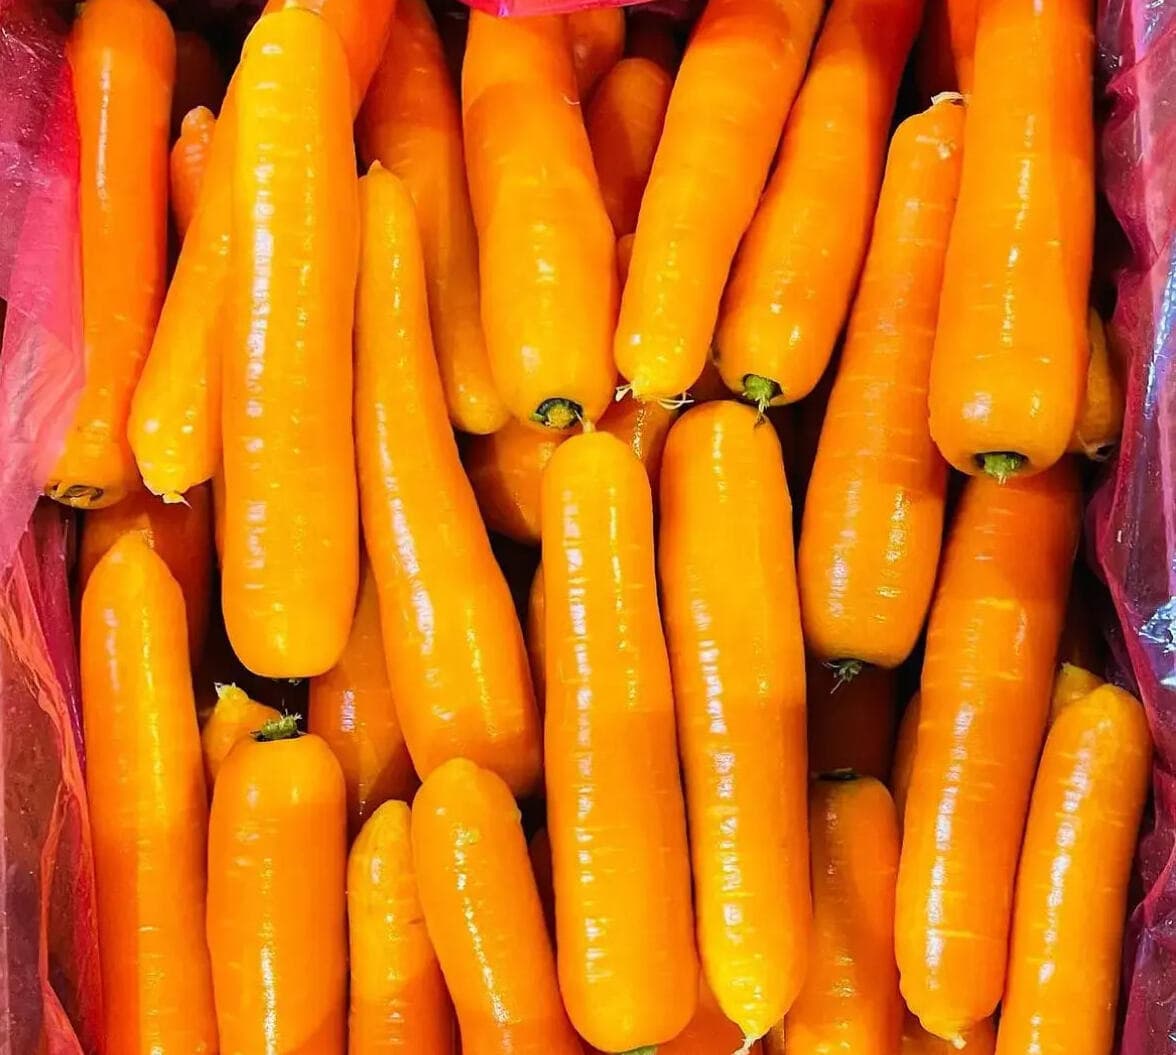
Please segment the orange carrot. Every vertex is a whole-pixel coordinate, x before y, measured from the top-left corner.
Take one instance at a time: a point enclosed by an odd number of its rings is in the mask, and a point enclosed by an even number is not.
[[[1062,662],[1055,675],[1051,699],[1049,721],[1051,725],[1064,710],[1103,685],[1105,681],[1097,675],[1079,666],[1066,662]]]
[[[173,138],[182,135],[182,121],[194,108],[203,107],[215,113],[220,107],[226,91],[226,75],[214,50],[205,37],[193,31],[180,31],[175,34],[176,55],[175,60],[175,80],[171,111],[171,133]]]
[[[175,39],[165,13],[150,0],[90,0],[76,18],[66,45],[77,109],[80,144],[78,218],[80,235],[85,381],[68,430],[45,486],[47,496],[79,508],[98,508],[116,503],[139,483],[126,431],[132,395],[151,342],[166,285],[168,132],[175,67]]]
[[[929,394],[931,432],[945,458],[962,472],[986,472],[1000,479],[1044,469],[1062,457],[1074,429],[1088,367],[1088,296],[1093,242],[1094,172],[1092,99],[1093,9],[1080,0],[1033,6],[1013,0],[993,0],[982,5],[976,33],[974,85],[969,99],[967,137],[959,201],[947,256]]]
[[[852,677],[864,663],[893,668],[907,659],[921,632],[935,582],[943,525],[947,470],[925,423],[927,387],[944,259],[958,187],[964,128],[964,107],[948,99],[901,123],[892,141],[868,253],[832,389],[809,482],[798,555],[798,570],[807,645],[818,660],[836,663],[845,677]]]
[[[866,248],[898,85],[922,10],[922,0],[835,0],[825,21],[802,89],[785,129],[774,173],[744,238],[727,287],[716,333],[718,364],[728,388],[759,405],[800,400],[811,391],[827,367],[838,334],[842,326]]]
[[[191,678],[186,651],[183,595],[164,563],[137,532],[122,536],[93,570],[82,601],[79,657],[87,758],[86,782],[90,806],[105,1017],[104,1052],[216,1052],[217,1040],[209,957],[204,941],[205,865],[208,815]]]
[[[916,691],[909,701],[903,713],[896,740],[894,755],[889,784],[896,806],[898,820],[901,828],[904,821],[906,804],[917,745],[920,716],[920,693]]]
[[[624,11],[618,7],[597,7],[570,12],[567,16],[568,32],[578,93],[581,100],[587,100],[602,80],[620,59],[624,51],[626,23]]]
[[[537,703],[541,714],[545,711],[546,681],[546,643],[545,632],[546,610],[543,569],[541,562],[536,568],[529,591],[525,635],[529,661]]]
[[[928,0],[925,13],[923,28],[916,49],[916,76],[922,95],[929,96],[944,92],[961,92],[968,96],[972,90],[974,55],[979,0]]]
[[[1090,313],[1090,355],[1085,388],[1077,419],[1067,449],[1071,453],[1080,453],[1093,460],[1100,461],[1106,459],[1118,443],[1123,423],[1125,394],[1121,374],[1122,368],[1118,358],[1110,347],[1104,325],[1099,315],[1092,309]]]
[[[745,1039],[739,1027],[724,1015],[704,978],[700,976],[697,1010],[685,1029],[669,1042],[658,1046],[656,1055],[730,1055],[734,1052],[761,1055],[761,1045],[758,1041],[749,1048],[744,1047]]]
[[[439,35],[425,0],[398,0],[392,34],[361,111],[357,127],[361,158],[366,166],[376,160],[403,180],[413,198],[421,232],[432,330],[450,417],[457,428],[482,435],[501,429],[510,416],[493,383],[481,325],[477,243],[464,164],[460,108]]]
[[[807,664],[808,731],[809,771],[817,774],[846,769],[884,781],[889,777],[894,752],[896,718],[894,673],[882,668],[868,667],[849,681],[839,680],[835,670],[810,658]]]
[[[484,520],[489,529],[523,543],[537,544],[540,536],[540,483],[543,471],[562,438],[559,434],[541,431],[512,419],[498,431],[486,436],[477,436],[470,440],[465,450],[464,465]]]
[[[172,213],[177,233],[183,239],[194,215],[208,159],[209,150],[216,118],[208,108],[200,106],[188,111],[181,125],[180,134],[172,148],[170,156],[170,184]]]
[[[896,920],[896,949],[905,1001],[927,1030],[950,1041],[993,1012],[1003,989],[1014,874],[1035,764],[1045,730],[1056,651],[1078,532],[1081,495],[1074,466],[1067,460],[1042,475],[1003,485],[988,476],[974,477],[964,492],[951,532],[929,625],[921,685],[919,725],[905,813]]]
[[[253,700],[239,687],[229,684],[219,684],[215,686],[216,702],[201,732],[202,747],[207,787],[211,792],[214,788],[219,771],[232,748],[241,740],[260,730],[266,723],[280,719],[282,715],[278,710]]]
[[[479,241],[482,317],[492,371],[499,394],[516,418],[562,430],[581,420],[596,421],[611,401],[616,376],[609,350],[617,297],[613,233],[604,208],[579,107],[566,22],[562,15],[503,20],[472,11],[462,74],[463,123],[468,181]]]
[[[957,1055],[960,1050],[969,1055],[994,1055],[996,1032],[992,1019],[985,1019],[964,1034],[964,1048],[958,1049],[949,1042],[926,1032],[919,1023],[917,1018],[908,1011],[905,1016],[900,1053],[904,1055]]]
[[[450,429],[430,337],[422,259],[411,198],[400,180],[377,164],[361,181],[363,239],[356,327],[356,403],[360,490],[365,538],[380,597],[380,612],[392,699],[413,761],[422,778],[450,757],[464,756],[500,774],[518,795],[530,791],[540,778],[542,734],[533,698],[523,637],[509,590],[492,551]]]
[[[624,290],[614,346],[616,362],[638,400],[660,400],[678,396],[696,382],[709,352],[724,283],[741,236],[755,211],[786,118],[802,77],[823,5],[815,0],[710,0],[694,30],[676,78],[637,228],[630,274]]]
[[[623,399],[613,404],[598,423],[598,429],[618,438],[630,448],[645,468],[655,497],[657,493],[664,448],[669,431],[676,415],[674,410],[657,403],[642,403],[633,399]]]
[[[689,812],[699,949],[706,977],[724,1014],[751,1039],[757,1039],[784,1016],[800,988],[804,974],[810,900],[806,862],[806,812],[805,665],[791,535],[792,512],[779,445],[772,430],[758,428],[754,409],[724,400],[690,410],[670,431],[662,477],[659,572]]]

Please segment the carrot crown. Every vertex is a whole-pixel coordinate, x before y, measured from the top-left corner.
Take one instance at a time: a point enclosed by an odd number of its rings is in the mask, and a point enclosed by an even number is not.
[[[297,727],[298,715],[294,714],[284,714],[278,718],[269,720],[251,735],[259,742],[269,742],[290,739],[295,739],[301,735]]]

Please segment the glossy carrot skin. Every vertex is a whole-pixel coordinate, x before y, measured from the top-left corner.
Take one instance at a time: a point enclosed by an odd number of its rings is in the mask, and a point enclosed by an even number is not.
[[[562,15],[503,20],[472,11],[462,73],[463,124],[468,184],[479,241],[482,320],[493,376],[500,396],[517,419],[565,429],[580,419],[595,422],[609,405],[616,380],[610,348],[617,296],[613,233],[603,204],[580,111],[566,23]]]
[[[365,820],[387,799],[409,799],[416,785],[416,777],[395,710],[384,653],[377,586],[367,561],[362,569],[358,600],[349,638],[338,663],[326,673],[310,680],[308,730],[322,738],[331,747],[342,769],[347,790],[349,829],[354,835]]]
[[[1089,359],[1087,302],[1093,244],[1094,184],[1092,93],[1092,8],[1079,0],[1037,6],[1012,0],[996,0],[981,7],[976,39],[974,83],[968,110],[968,137],[958,206],[947,257],[930,387],[930,429],[945,458],[962,472],[980,472],[984,454],[1007,452],[1024,459],[1019,472],[1038,472],[1057,461],[1067,447],[1078,412]]]
[[[1092,672],[1069,662],[1061,662],[1054,680],[1050,708],[1049,723],[1052,725],[1062,711],[1085,697],[1104,684],[1104,680]]]
[[[898,85],[921,14],[923,0],[835,0],[824,22],[805,81],[785,129],[773,174],[744,237],[725,294],[716,335],[717,362],[727,387],[756,401],[793,402],[810,393],[825,370],[846,314],[868,241]],[[760,389],[750,379],[765,379]]]
[[[350,851],[347,872],[347,897],[350,955],[349,1055],[426,1055],[453,1055],[456,1041],[452,1007],[422,913],[413,862],[409,805],[401,801],[388,801],[377,807],[363,826]]]
[[[1106,459],[1120,439],[1123,424],[1125,395],[1119,358],[1110,348],[1104,324],[1097,312],[1092,309],[1090,313],[1090,355],[1084,392],[1077,419],[1067,449],[1068,453],[1080,453],[1094,460]]]
[[[413,804],[412,842],[420,899],[428,929],[457,1012],[464,1055],[494,1055],[508,1051],[520,1055],[581,1055],[582,1048],[562,1006],[552,950],[517,808],[509,788],[498,776],[466,759],[453,759],[436,768],[425,780]]]
[[[98,508],[116,503],[138,484],[135,462],[125,434],[132,394],[146,358],[166,286],[169,119],[175,71],[175,39],[165,13],[150,0],[94,0],[81,11],[72,28],[66,49],[76,100],[80,144],[78,210],[81,251],[82,304],[85,380],[68,429],[45,486],[46,495],[77,508]]]
[[[179,135],[170,152],[170,196],[173,220],[180,239],[184,238],[195,211],[204,175],[216,118],[207,107],[199,106],[189,111],[184,117]]]
[[[929,1031],[950,1041],[992,1012],[1003,990],[1015,868],[1036,761],[1045,730],[1057,648],[1078,532],[1081,495],[1074,465],[1066,460],[1042,475],[1001,485],[989,477],[974,477],[965,490],[952,527],[930,620],[922,677],[919,726],[905,814],[896,921],[896,949],[906,1003]]]
[[[617,63],[604,77],[585,110],[585,122],[605,206],[617,237],[636,231],[639,209],[661,135],[673,80],[670,74],[655,62],[641,58],[626,58]]]
[[[895,802],[900,828],[904,822],[906,804],[918,741],[921,704],[921,694],[916,691],[905,708],[899,725],[889,783],[890,789]]]
[[[745,1039],[740,1027],[724,1015],[704,978],[700,978],[697,1010],[685,1029],[672,1040],[657,1047],[657,1055],[730,1055],[734,1052],[742,1052]],[[748,1049],[749,1055],[760,1055],[763,1046],[758,1041]]]
[[[209,830],[208,945],[211,952],[221,1052],[297,1053],[301,1055],[342,1055],[346,1048],[347,971],[345,886],[346,878],[346,811],[343,778],[332,752],[320,738],[310,735],[270,742],[244,738],[229,754],[219,772],[212,800]]]
[[[869,777],[817,780],[811,791],[810,820],[814,917],[807,975],[802,989],[785,1022],[786,1050],[792,1055],[894,1055],[898,1047],[903,1015],[893,948],[895,886],[899,852],[899,834],[893,802],[884,785]]]
[[[706,977],[724,1014],[749,1037],[758,1038],[783,1017],[802,985],[811,906],[807,872],[805,692],[805,663],[791,534],[792,512],[779,445],[772,430],[758,427],[755,409],[724,400],[692,409],[670,430],[661,483],[659,573],[689,814],[699,950]]]
[[[614,346],[615,361],[639,400],[656,400],[677,397],[697,380],[708,355],[723,289],[738,243],[754,213],[791,105],[800,83],[823,5],[815,0],[710,0],[696,26],[675,79],[664,126],[641,208],[629,277],[624,289]]]
[[[183,596],[164,563],[138,533],[123,535],[95,567],[83,596],[80,625],[80,669],[87,755],[87,782],[95,872],[105,1020],[103,1051],[216,1053],[217,1035],[209,957],[204,942],[205,859],[208,813],[190,671],[187,659]]]
[[[668,1041],[686,1026],[695,1009],[697,982],[685,817],[679,778],[670,669],[658,611],[650,486],[638,459],[616,437],[596,432],[573,436],[558,448],[544,474],[542,515],[547,693],[545,723],[546,787],[556,893],[557,944],[561,990],[571,1018],[581,1036],[597,1048],[616,1052]]]
[[[578,93],[581,101],[587,101],[602,80],[621,58],[624,51],[626,26],[625,12],[620,7],[597,7],[570,12],[567,16],[568,30]]]
[[[964,1035],[965,1044],[962,1049],[958,1049],[949,1042],[926,1032],[919,1023],[915,1016],[907,1012],[904,1019],[903,1032],[900,1051],[901,1055],[957,1055],[958,1050],[963,1050],[968,1055],[993,1055],[995,1048],[996,1032],[992,1019],[984,1019]]]
[[[248,669],[267,677],[304,677],[323,673],[336,663],[346,643],[356,599],[359,539],[352,416],[351,349],[358,250],[358,201],[348,99],[350,80],[339,37],[321,17],[293,6],[263,16],[249,36],[235,80],[238,95],[233,192],[234,241],[227,285],[229,335],[225,346],[222,418],[226,494],[222,594],[225,625],[236,653]]]
[[[809,482],[797,559],[807,647],[821,661],[855,660],[883,667],[896,667],[909,656],[922,629],[937,575],[948,471],[925,425],[927,389],[943,265],[959,181],[964,129],[964,107],[953,101],[942,101],[902,123],[893,137],[868,253],[838,365]]]
[[[217,700],[201,732],[202,749],[207,787],[211,793],[214,788],[220,769],[232,748],[241,740],[260,730],[266,723],[281,718],[280,711],[251,699],[245,691],[234,685],[216,685]]]
[[[540,537],[540,487],[543,470],[562,439],[561,434],[541,431],[512,419],[495,433],[471,439],[466,447],[464,465],[484,520],[489,529],[519,542],[537,544]]]
[[[884,781],[888,780],[894,755],[897,718],[895,703],[895,673],[884,668],[868,667],[847,682],[839,682],[834,671],[824,664],[809,657],[807,667],[808,743],[809,747],[808,771],[817,774],[846,769]]]
[[[360,487],[365,540],[378,588],[389,682],[403,734],[416,769],[423,777],[449,758],[464,756],[500,774],[518,795],[526,793],[539,781],[543,737],[534,703],[522,633],[507,585],[493,553],[449,425],[429,331],[423,264],[411,198],[399,179],[377,165],[360,181],[364,232],[356,327],[356,397]]]
[[[460,107],[440,38],[425,0],[398,0],[392,35],[356,123],[360,154],[365,166],[377,160],[405,182],[416,207],[424,255],[432,330],[450,417],[456,428],[480,435],[500,430],[510,416],[492,380],[481,323],[477,240],[465,174]]]

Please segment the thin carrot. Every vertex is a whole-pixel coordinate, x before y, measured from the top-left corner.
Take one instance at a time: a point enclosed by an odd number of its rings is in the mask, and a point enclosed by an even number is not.
[[[1003,485],[988,476],[974,477],[965,489],[952,527],[930,620],[922,675],[918,740],[906,803],[896,925],[896,949],[905,1001],[927,1030],[950,1041],[993,1012],[1003,988],[1014,875],[1035,764],[1045,730],[1056,652],[1078,532],[1081,494],[1074,465],[1067,459],[1044,474]]]
[[[898,820],[901,828],[904,821],[906,804],[917,746],[920,717],[920,694],[917,690],[908,702],[901,719],[895,745],[894,755],[889,784],[896,806]]]
[[[674,1039],[657,1047],[657,1055],[730,1055],[734,1052],[746,1053],[746,1055],[760,1055],[762,1049],[759,1041],[746,1048],[742,1030],[724,1014],[704,978],[700,976],[697,1010],[685,1029]]]
[[[1107,684],[1060,713],[1049,732],[1038,768],[1018,870],[1007,983],[1002,1004],[996,1049],[998,1055],[1100,1055],[1113,1048],[1128,886],[1150,776],[1151,744],[1146,717],[1138,701],[1119,688]]]
[[[67,45],[80,137],[78,218],[81,248],[82,310],[85,380],[60,452],[44,486],[47,496],[80,509],[113,505],[137,485],[138,478],[126,431],[132,394],[146,358],[166,287],[168,148],[170,109],[175,71],[175,38],[165,13],[150,0],[90,0],[75,20]]]
[[[183,239],[194,215],[208,159],[209,150],[216,119],[207,107],[199,106],[188,112],[182,122],[179,136],[173,145],[170,156],[170,184],[172,213],[177,233]]]
[[[994,1055],[996,1032],[992,1019],[985,1019],[964,1034],[964,1044],[962,1049],[957,1048],[949,1042],[926,1032],[919,1023],[917,1018],[908,1011],[905,1015],[900,1055],[956,1055],[962,1050],[967,1055]]]
[[[529,661],[537,704],[542,715],[545,710],[546,698],[546,613],[545,590],[542,563],[535,570],[528,596],[528,601],[525,634]]]
[[[894,1055],[899,1044],[903,1011],[893,945],[896,874],[899,854],[899,835],[894,805],[884,785],[873,779],[842,772],[815,781],[811,794],[810,825],[812,848],[813,921],[808,970],[802,989],[785,1022],[786,1046],[789,1055],[824,1055],[832,1051],[857,1055]]]
[[[471,16],[462,74],[463,123],[468,183],[479,240],[482,317],[492,372],[500,396],[518,419],[562,430],[582,420],[595,422],[611,402],[615,377],[609,344],[615,318],[617,291],[613,233],[604,208],[579,107],[566,22],[562,15],[503,20],[475,10]]]
[[[380,804],[389,799],[409,799],[416,785],[416,778],[396,713],[385,660],[376,582],[368,563],[364,560],[356,609],[347,644],[337,664],[324,674],[310,680],[308,730],[320,736],[331,747],[342,769],[347,790],[349,828],[353,835]]]
[[[346,810],[343,777],[330,748],[317,736],[298,735],[293,717],[283,717],[238,743],[223,762],[214,791],[209,822],[208,947],[211,954],[221,1052],[304,1052],[319,1055],[342,1055],[346,1048]]]
[[[972,89],[975,43],[979,0],[928,0],[921,34],[915,50],[916,78],[922,94],[929,97],[944,92],[960,92],[968,96]]]
[[[363,826],[350,851],[347,872],[347,894],[350,958],[349,1055],[451,1055],[456,1051],[453,1012],[440,967],[425,927],[412,857],[409,804],[401,801],[388,801],[377,807]]]
[[[630,274],[624,290],[614,346],[616,362],[638,400],[657,400],[677,397],[697,380],[709,352],[724,283],[741,236],[754,215],[786,118],[802,78],[823,5],[815,0],[710,0],[694,30],[677,74],[637,228]]]
[[[895,745],[896,712],[894,672],[882,668],[868,667],[849,681],[840,680],[835,670],[810,658],[807,667],[808,732],[809,773],[822,773],[846,769],[885,781],[890,773]]]
[[[425,0],[398,0],[392,36],[368,92],[356,128],[363,164],[378,161],[404,181],[414,200],[422,241],[432,330],[450,417],[457,429],[478,434],[489,434],[503,427],[510,416],[493,383],[481,324],[477,244],[464,163],[460,107],[438,32]]]
[[[509,788],[498,776],[466,759],[453,759],[436,768],[425,780],[413,803],[412,840],[420,899],[428,929],[457,1012],[464,1055],[486,1055],[507,1051],[521,1055],[581,1055],[582,1049],[561,1002],[554,961],[517,808]]]
[[[587,101],[604,78],[620,59],[625,49],[626,20],[624,11],[618,7],[598,7],[572,11],[567,16],[568,30],[578,93],[581,100]]]
[[[1100,461],[1106,459],[1118,443],[1122,431],[1125,395],[1123,386],[1122,367],[1118,357],[1110,347],[1102,319],[1095,310],[1090,311],[1090,356],[1083,398],[1067,450],[1071,453],[1080,453],[1093,460]]]
[[[537,544],[540,536],[540,484],[543,470],[562,439],[560,434],[539,430],[512,419],[493,434],[471,438],[465,449],[464,465],[484,520],[489,529],[519,542]]]
[[[806,816],[805,660],[791,536],[792,513],[779,445],[772,430],[758,427],[755,409],[724,400],[692,409],[670,430],[662,475],[659,573],[689,814],[699,949],[706,977],[724,1014],[737,1024],[749,1041],[759,1037],[784,1016],[800,988],[804,974],[810,910]]]
[[[175,35],[176,53],[175,64],[176,70],[171,112],[171,134],[173,138],[182,135],[182,121],[194,108],[203,107],[214,113],[219,110],[225,94],[227,84],[226,75],[214,50],[205,37],[194,31],[178,31]]]
[[[934,586],[943,527],[947,469],[926,427],[927,386],[944,261],[959,180],[964,128],[964,108],[953,100],[943,100],[901,123],[892,140],[870,245],[824,419],[808,488],[798,554],[798,571],[807,645],[818,660],[835,663],[850,678],[866,664],[892,668],[903,662],[914,648],[924,622]]]
[[[207,786],[210,792],[214,789],[218,773],[232,748],[241,740],[260,730],[266,723],[280,719],[282,715],[278,710],[250,698],[244,690],[232,684],[219,684],[215,686],[216,702],[201,732],[202,748]]]
[[[464,756],[500,774],[519,795],[531,790],[539,780],[542,734],[534,702],[522,633],[507,584],[497,564],[450,428],[430,337],[422,259],[411,197],[399,179],[377,164],[361,181],[363,237],[356,329],[356,411],[361,500],[365,538],[380,596],[380,613],[392,696],[411,758],[422,778],[450,757]]]
[[[823,25],[804,84],[786,126],[774,172],[741,245],[724,298],[716,335],[717,361],[727,387],[758,405],[799,400],[810,393],[826,368],[846,314],[867,245],[898,85],[922,10],[922,0],[835,0]]]
[[[1055,676],[1051,698],[1049,722],[1052,725],[1062,711],[1083,698],[1104,684],[1104,680],[1096,674],[1072,663],[1062,661]]]
[[[1092,107],[1093,9],[1082,0],[1036,5],[1010,0],[993,0],[981,6],[975,45],[974,87],[969,99],[967,137],[959,202],[947,256],[929,394],[931,432],[945,458],[962,472],[986,472],[999,479],[1042,470],[1058,460],[1068,445],[1078,413],[1089,360],[1088,303],[1094,220],[1094,159]]]

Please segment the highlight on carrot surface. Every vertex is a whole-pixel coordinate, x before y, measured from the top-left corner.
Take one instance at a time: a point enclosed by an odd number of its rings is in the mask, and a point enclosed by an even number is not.
[[[243,689],[231,684],[217,684],[215,688],[216,702],[201,731],[202,749],[207,787],[212,793],[221,766],[231,750],[239,742],[257,732],[268,723],[281,719],[282,715],[277,709],[251,699]]]
[[[1147,721],[1139,701],[1117,687],[1105,685],[1062,711],[1049,731],[1037,771],[1017,877],[1007,981],[1001,1009],[996,1049],[998,1055],[1039,1052],[1051,1055],[1101,1055],[1113,1048],[1128,888],[1138,833],[1150,781],[1151,744]]]
[[[1104,684],[1104,680],[1096,674],[1084,668],[1068,662],[1062,662],[1059,666],[1054,680],[1050,707],[1049,722],[1050,726],[1066,708],[1080,700]]]
[[[150,0],[91,0],[75,19],[65,48],[76,101],[79,137],[78,214],[85,379],[60,451],[52,452],[52,464],[43,491],[51,498],[77,508],[98,508],[116,503],[139,484],[134,459],[126,434],[132,395],[150,347],[166,284],[169,119],[175,72],[175,40],[166,14]]]
[[[743,239],[726,290],[715,336],[718,366],[730,390],[759,406],[799,400],[810,393],[827,367],[848,308],[868,240],[898,86],[922,10],[922,0],[835,0],[825,18],[801,92],[786,125],[773,174]]]
[[[925,1031],[915,1016],[907,1011],[904,1018],[900,1055],[956,1055],[962,1050],[968,1055],[993,1055],[995,1048],[996,1030],[992,1019],[985,1019],[964,1034],[962,1049],[949,1042]]]
[[[560,430],[599,419],[613,398],[615,375],[610,343],[616,314],[617,283],[613,232],[603,203],[580,110],[566,22],[561,15],[504,20],[473,10],[462,71],[462,101],[467,177],[478,236],[483,328],[493,376],[499,395],[517,419]]]
[[[619,7],[605,6],[572,11],[567,15],[568,31],[578,92],[581,101],[587,101],[602,80],[621,58],[625,48],[626,19],[624,10]]]
[[[1125,396],[1121,357],[1111,346],[1104,323],[1096,310],[1090,309],[1090,355],[1083,397],[1067,451],[1082,454],[1095,461],[1106,460],[1118,444],[1123,424]]]
[[[623,294],[613,347],[617,366],[639,401],[674,399],[692,387],[701,372],[709,351],[723,288],[737,246],[755,210],[786,119],[802,77],[823,5],[815,0],[789,0],[781,4],[763,4],[753,0],[710,0],[697,23],[675,79],[661,137],[640,211],[630,270]]]
[[[203,107],[215,113],[220,109],[227,87],[227,79],[216,53],[206,38],[197,32],[183,30],[175,32],[175,83],[172,97],[170,130],[172,138],[181,136],[183,120],[194,108]]]
[[[1093,9],[1079,0],[1036,6],[1007,0],[986,3],[977,27],[973,88],[968,103],[967,138],[959,200],[946,261],[929,396],[931,433],[947,461],[962,472],[988,474],[999,480],[1041,471],[1061,458],[1073,434],[1089,363],[1088,300],[1093,242],[1094,198],[1094,134],[1092,108]]]
[[[837,670],[809,656],[807,664],[808,772],[817,774],[847,769],[885,782],[890,774],[894,755],[897,718],[894,671],[868,666],[850,680],[839,679]]]
[[[463,463],[487,528],[519,542],[537,544],[540,537],[540,489],[543,470],[563,437],[559,432],[543,431],[512,419],[491,435],[473,437],[465,447]]]
[[[105,1012],[104,1050],[216,1051],[217,1035],[209,957],[204,941],[205,872],[208,814],[186,639],[183,595],[164,563],[138,532],[123,534],[96,565],[86,587],[81,606],[79,660],[87,758],[86,776],[96,887],[97,922]]]
[[[172,147],[169,160],[170,172],[170,199],[174,224],[180,239],[184,238],[196,209],[207,163],[216,118],[208,107],[198,106],[187,113],[182,121],[179,135]]]
[[[904,999],[928,1031],[951,1041],[992,1012],[1003,993],[1014,874],[1035,766],[1045,730],[1057,648],[1078,534],[1081,496],[1075,465],[1067,459],[1042,474],[1003,484],[988,476],[972,477],[964,491],[951,530],[929,623],[921,684],[917,744],[906,801],[894,940]]]

